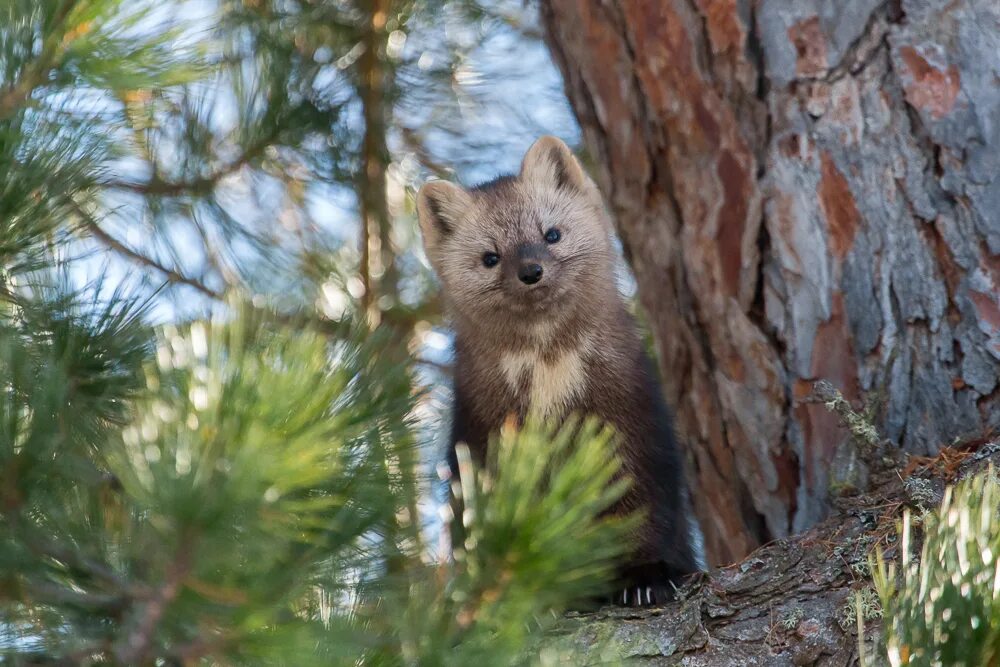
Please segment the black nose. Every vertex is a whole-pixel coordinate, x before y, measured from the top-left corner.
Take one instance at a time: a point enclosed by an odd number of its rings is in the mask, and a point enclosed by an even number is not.
[[[535,284],[541,280],[543,273],[543,269],[541,265],[531,263],[533,264],[523,264],[519,267],[518,276],[521,281],[526,284]]]

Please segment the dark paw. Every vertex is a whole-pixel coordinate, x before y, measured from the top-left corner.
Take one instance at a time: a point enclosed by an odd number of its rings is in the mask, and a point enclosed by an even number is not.
[[[662,587],[658,586],[640,585],[632,587],[627,587],[619,591],[612,600],[613,605],[627,607],[640,607],[661,605],[674,599],[672,591],[668,591]]]
[[[620,578],[620,585],[611,601],[614,605],[629,607],[638,607],[662,605],[676,599],[676,589],[686,575],[662,563],[647,563],[649,564],[634,565],[624,568]]]

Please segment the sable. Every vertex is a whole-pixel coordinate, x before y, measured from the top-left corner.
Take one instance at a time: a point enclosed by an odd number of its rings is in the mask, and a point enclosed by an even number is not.
[[[512,413],[523,419],[529,410],[557,420],[572,413],[595,415],[616,427],[624,473],[634,479],[631,489],[612,511],[626,513],[645,508],[648,517],[638,534],[632,557],[620,567],[622,590],[615,602],[627,604],[654,604],[671,598],[673,581],[699,569],[692,538],[698,534],[689,507],[683,469],[669,414],[637,328],[617,288],[613,230],[598,191],[565,144],[554,137],[542,137],[528,150],[518,176],[504,176],[468,190],[443,181],[428,182],[418,193],[417,206],[425,250],[443,285],[443,296],[455,330],[455,379],[451,442],[452,470],[456,442],[466,442],[475,460],[484,461],[488,439]]]

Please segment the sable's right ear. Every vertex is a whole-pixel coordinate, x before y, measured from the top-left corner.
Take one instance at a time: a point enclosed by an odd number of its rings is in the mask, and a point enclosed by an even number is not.
[[[443,237],[454,231],[471,207],[472,201],[470,196],[460,187],[446,181],[431,181],[422,186],[417,195],[417,211],[425,249],[429,255]]]
[[[554,188],[568,188],[588,195],[595,187],[568,146],[559,138],[552,136],[543,136],[534,142],[523,159],[520,175],[521,180],[547,185]]]

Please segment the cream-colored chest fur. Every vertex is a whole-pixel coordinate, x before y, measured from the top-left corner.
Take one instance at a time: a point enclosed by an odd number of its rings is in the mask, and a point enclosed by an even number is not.
[[[514,391],[520,391],[523,378],[527,377],[529,390],[529,407],[531,411],[544,416],[557,416],[564,411],[570,402],[584,391],[586,383],[584,360],[579,350],[570,350],[552,360],[546,360],[533,352],[508,353],[501,356],[501,368],[507,382]]]

